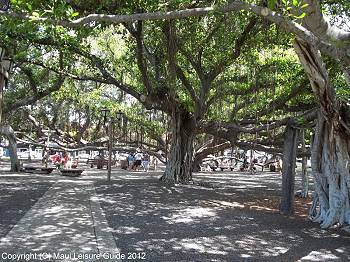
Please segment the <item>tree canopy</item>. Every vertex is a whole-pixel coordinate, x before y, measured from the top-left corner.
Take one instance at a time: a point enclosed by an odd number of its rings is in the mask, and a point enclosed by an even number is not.
[[[349,1],[284,0],[280,1],[133,1],[32,1],[12,0],[9,11],[0,11],[0,45],[6,49],[6,54],[14,63],[10,83],[5,91],[2,111],[4,118],[1,125],[8,124],[17,132],[20,139],[38,143],[44,129],[48,128],[55,131],[57,141],[65,148],[71,150],[88,146],[98,146],[106,142],[105,124],[100,113],[101,108],[108,108],[114,113],[121,109],[128,117],[128,127],[120,132],[120,140],[127,146],[138,146],[141,141],[152,152],[163,151],[167,156],[167,167],[162,179],[167,182],[190,183],[192,172],[205,156],[230,147],[259,150],[275,154],[283,154],[286,127],[305,129],[307,142],[328,141],[344,149],[340,155],[350,158],[344,143],[350,134],[348,107],[350,79],[350,58]],[[319,147],[313,151],[296,150],[296,155],[314,154],[314,175],[321,174],[330,179],[331,175],[325,171],[330,164],[323,161],[319,154],[327,154],[339,161],[338,152]],[[330,208],[321,200],[321,210],[333,210],[337,215],[321,215],[325,228],[340,219],[350,221],[349,215],[339,215],[339,207]],[[316,124],[330,131],[320,133],[321,139],[312,138],[311,133]],[[350,176],[345,167],[335,173],[345,177]],[[320,198],[328,185],[323,185],[323,189],[317,193]]]

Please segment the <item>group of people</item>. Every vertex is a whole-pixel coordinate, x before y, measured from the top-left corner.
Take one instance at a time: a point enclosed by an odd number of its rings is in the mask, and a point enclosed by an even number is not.
[[[51,155],[49,150],[47,150],[43,158],[43,161],[45,165],[46,167],[48,163],[50,160],[55,167],[59,168],[63,168],[68,169],[73,168],[77,166],[77,161],[72,158],[68,152],[58,153]]]
[[[154,166],[154,169],[156,169],[157,163],[157,161],[155,157],[150,158],[152,157],[147,153],[143,153],[139,150],[137,150],[135,154],[130,153],[127,158],[127,165],[128,163],[127,169],[130,170],[140,170],[142,167],[143,171],[148,172],[149,170],[150,164],[151,162]]]
[[[270,172],[276,172],[281,171],[282,167],[282,160],[280,157],[276,156],[272,157],[274,158],[268,159],[266,156],[266,158],[262,160],[260,166],[262,167],[262,171],[266,165],[269,168]],[[240,171],[244,171],[249,170],[253,172],[257,171],[256,170],[256,166],[258,163],[258,159],[254,158],[250,159],[250,162],[247,157],[245,157],[241,166],[240,167]]]

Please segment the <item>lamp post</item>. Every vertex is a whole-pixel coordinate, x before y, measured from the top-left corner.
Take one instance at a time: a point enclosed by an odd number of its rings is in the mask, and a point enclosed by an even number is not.
[[[45,130],[41,130],[45,133],[43,134],[47,134],[46,148],[45,146],[46,150],[44,152],[44,160],[45,168],[47,168],[48,164],[49,156],[50,148],[49,150],[50,146],[50,140],[51,130],[49,129],[43,129]]]
[[[116,113],[115,118],[113,116],[109,116],[108,121],[108,138],[109,136],[108,149],[109,153],[108,154],[108,164],[107,181],[110,182],[111,178],[112,157],[113,144],[114,136],[114,120],[116,119],[118,124],[118,128],[120,128],[122,126],[120,125],[124,115],[120,110]],[[110,111],[111,110],[106,109],[102,109],[101,111],[103,115],[104,119],[104,123],[106,123],[108,115],[109,115]]]
[[[111,174],[112,160],[112,156],[113,142],[114,124],[114,120],[111,115],[111,117],[109,119],[109,126],[108,131],[109,135],[108,150],[109,148],[108,162],[108,166],[107,181],[110,182],[111,178]]]
[[[102,117],[103,115],[103,121],[104,121],[103,123],[105,127],[107,120],[108,115],[109,117],[110,110],[106,108],[102,108],[104,109],[101,109]],[[108,170],[107,179],[109,182],[110,178],[110,162],[108,162]],[[107,131],[111,131],[107,129],[107,130],[106,134],[107,132],[109,137],[108,145],[108,149],[110,152],[110,132]],[[99,161],[102,161],[102,165],[103,167],[103,161],[104,157],[103,150],[102,151],[102,159],[99,159]],[[97,165],[100,166],[101,166],[101,165]],[[110,122],[109,120],[108,122]]]
[[[109,153],[108,164],[108,168],[107,181],[110,182],[111,178],[111,174],[112,158],[112,154],[114,135],[114,118],[111,116],[109,120]],[[123,118],[123,114],[120,109],[116,114],[115,116],[115,120],[116,118],[118,124],[118,128],[120,128],[122,126],[120,125]]]

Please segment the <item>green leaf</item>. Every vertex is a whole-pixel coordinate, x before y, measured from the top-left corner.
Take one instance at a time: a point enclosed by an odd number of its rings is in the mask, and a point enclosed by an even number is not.
[[[26,3],[26,4],[28,11],[30,11],[31,13],[32,9],[32,5],[30,3]]]
[[[79,15],[79,12],[73,12],[71,15],[71,17],[75,17]]]
[[[268,0],[267,5],[268,8],[272,10],[276,7],[275,6],[277,0]]]
[[[306,15],[306,13],[302,13],[300,16],[296,16],[295,18],[300,19],[304,18]]]
[[[301,9],[305,8],[309,6],[309,4],[305,4],[300,7]]]
[[[298,6],[298,0],[293,0],[292,2],[293,6]]]

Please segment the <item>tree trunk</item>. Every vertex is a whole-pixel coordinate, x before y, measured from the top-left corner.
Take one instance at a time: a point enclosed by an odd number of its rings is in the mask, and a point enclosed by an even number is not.
[[[165,172],[161,178],[161,180],[169,184],[180,183],[184,184],[189,183],[192,179],[193,146],[194,134],[195,125],[193,117],[187,112],[179,109],[175,109],[172,114],[171,125],[171,146]]]
[[[283,160],[282,175],[282,195],[280,207],[280,212],[285,215],[292,214],[294,211],[293,205],[294,201],[294,191],[295,173],[296,157],[297,145],[297,141],[298,131],[294,128],[288,124],[286,128],[285,136],[284,141]]]
[[[199,172],[201,171],[201,167],[200,165],[202,161],[202,160],[203,159],[199,158],[194,157],[193,159],[192,166],[192,171],[195,172]]]
[[[322,228],[326,228],[337,225],[350,224],[350,206],[349,202],[350,188],[350,175],[349,171],[350,155],[350,109],[348,105],[337,98],[335,90],[331,83],[327,70],[317,49],[313,46],[298,40],[294,44],[295,49],[304,68],[308,76],[314,93],[320,105],[320,110],[311,151],[311,157],[312,173],[314,177],[315,185],[315,192],[313,198],[313,202],[309,213],[311,220],[320,223]]]
[[[308,157],[304,156],[302,158],[302,169],[301,173],[302,181],[302,187],[300,195],[300,197],[305,198],[308,196],[308,189],[309,185],[307,169],[307,158]],[[302,152],[305,153],[305,130],[303,130],[305,129],[301,130],[301,136],[300,134],[302,147]]]
[[[318,122],[315,131],[315,136],[312,148],[312,171],[315,181],[315,192],[312,205],[310,211],[310,218],[315,222],[321,223],[321,228],[327,228],[334,225],[350,224],[350,207],[349,203],[350,183],[349,165],[350,159],[349,155],[350,149],[349,139],[343,133],[334,132],[334,126],[326,121],[321,114],[319,115]]]
[[[6,125],[2,126],[0,126],[0,134],[5,135],[9,142],[9,147],[8,145],[9,150],[11,165],[11,171],[15,172],[19,171],[20,167],[20,164],[17,155],[17,144],[16,137],[14,131],[10,126]]]

